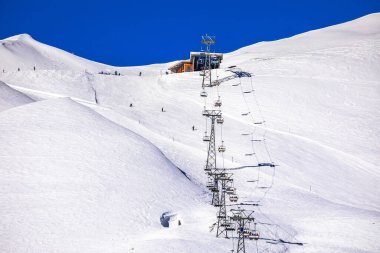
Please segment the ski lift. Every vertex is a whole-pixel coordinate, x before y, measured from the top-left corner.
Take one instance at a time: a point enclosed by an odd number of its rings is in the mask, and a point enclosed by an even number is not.
[[[272,163],[259,163],[258,166],[261,167],[267,166],[272,167],[273,167],[277,166]]]
[[[208,136],[206,131],[205,134],[203,137],[203,141],[205,142],[209,142],[211,139],[209,135]]]
[[[238,201],[238,197],[237,194],[233,193],[234,194],[230,194],[229,199],[231,202],[237,202]]]
[[[232,230],[235,230],[235,224],[231,222],[224,222],[226,223],[221,223],[221,226],[226,228],[227,231],[229,227],[231,229],[232,227]],[[231,231],[230,229],[229,231]]]
[[[201,97],[207,97],[207,93],[204,89],[200,94]]]
[[[228,175],[226,173],[222,173],[221,175],[220,173],[219,180],[225,180],[225,181],[229,179]]]
[[[252,240],[258,240],[260,236],[259,232],[256,230],[256,223],[254,223],[254,228],[251,232],[250,230],[250,234],[248,236],[249,239]]]
[[[229,195],[234,194],[236,189],[233,187],[227,187],[226,189],[226,193]]]
[[[222,141],[222,146],[221,144],[218,148],[218,151],[222,153],[226,151],[226,147],[223,145],[224,141]]]
[[[210,181],[208,182],[207,183],[206,187],[210,189],[210,188],[214,187],[214,182]]]
[[[236,220],[239,220],[241,217],[241,215],[237,213],[235,213],[229,218],[234,221]]]
[[[210,167],[206,165],[204,168],[204,171],[208,172],[212,170],[211,169]]]
[[[235,224],[233,223],[226,223],[228,224],[225,228],[226,231],[234,231],[235,229]]]
[[[251,231],[248,236],[248,239],[253,240],[258,240],[259,238],[259,233],[256,231]]]
[[[208,116],[209,114],[207,110],[203,110],[202,113],[203,116]]]
[[[242,232],[244,237],[247,238],[249,238],[247,237],[251,234],[250,233],[249,229],[245,228],[244,227]]]
[[[223,124],[224,122],[224,118],[222,117],[220,117],[216,119],[217,124]]]
[[[221,98],[220,100],[220,95],[217,100],[214,102],[214,106],[217,107],[221,107],[222,103]]]
[[[211,192],[218,193],[219,191],[220,190],[216,187],[214,185],[211,189],[210,187]]]
[[[217,218],[220,219],[225,219],[226,217],[225,213],[224,215],[219,215],[218,213]],[[220,205],[221,207],[221,204]],[[216,205],[215,204],[215,206],[216,206]]]
[[[216,203],[215,202],[214,207],[221,207],[223,205],[220,203]],[[225,218],[224,216],[223,218]]]

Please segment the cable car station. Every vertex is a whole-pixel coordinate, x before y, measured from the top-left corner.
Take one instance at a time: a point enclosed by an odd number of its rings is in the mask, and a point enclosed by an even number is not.
[[[169,70],[173,73],[180,73],[187,72],[202,71],[205,67],[206,66],[210,65],[211,69],[218,69],[223,59],[223,54],[221,53],[207,53],[211,56],[210,57],[206,57],[206,53],[207,52],[191,52],[190,55],[190,59],[188,60],[184,60],[177,62],[173,65],[169,67]],[[208,59],[210,59],[210,62],[208,62]]]

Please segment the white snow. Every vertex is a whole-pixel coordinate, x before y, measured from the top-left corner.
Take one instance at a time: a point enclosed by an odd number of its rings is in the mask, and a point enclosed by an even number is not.
[[[29,103],[34,102],[34,100],[22,93],[18,91],[13,89],[7,85],[3,82],[0,81],[0,112],[11,108]]]
[[[38,42],[26,35],[19,35],[1,41],[0,50],[0,80],[9,86],[0,85],[0,250],[7,252],[230,252],[232,240],[218,239],[207,230],[215,221],[216,209],[208,204],[210,197],[205,190],[206,177],[203,172],[206,156],[206,145],[201,141],[206,122],[201,115],[203,100],[199,97],[201,78],[198,73],[163,75],[169,63],[137,67],[114,67],[92,62]],[[309,32],[278,41],[258,43],[225,55],[221,69],[213,73],[221,78],[230,74],[224,70],[233,64],[253,74],[254,93],[242,96],[242,91],[251,89],[250,79],[241,79],[241,86],[233,86],[238,80],[222,84],[219,88],[223,103],[223,138],[227,148],[224,161],[225,167],[235,167],[273,160],[280,167],[265,169],[244,169],[234,171],[235,184],[241,201],[261,200],[256,212],[257,221],[273,224],[257,226],[263,237],[302,242],[306,245],[273,245],[259,239],[257,246],[260,252],[380,252],[380,244],[376,238],[380,233],[380,174],[378,168],[380,161],[380,14],[376,13],[347,23]],[[168,230],[160,224],[160,216],[169,210],[175,210],[185,222],[180,226]],[[255,138],[266,138],[270,154],[269,158],[262,141],[254,144],[257,157],[244,155],[253,151],[248,137],[240,134],[253,131]],[[102,75],[97,73],[107,69],[120,72],[122,76]],[[257,244],[248,241],[248,252],[254,252]],[[41,101],[30,103],[22,93]],[[268,192],[258,187],[271,185],[274,178],[273,186]],[[252,118],[256,123],[265,120],[266,125],[252,125]],[[8,96],[9,88],[23,93],[12,91],[14,99]],[[217,127],[217,140],[220,145],[220,127]],[[216,91],[209,91],[209,97],[216,98]],[[252,112],[247,118],[240,115],[247,111]],[[12,104],[3,108],[1,100]],[[259,178],[259,183],[246,182]],[[191,131],[193,125],[199,130]],[[223,164],[219,155],[218,164]]]

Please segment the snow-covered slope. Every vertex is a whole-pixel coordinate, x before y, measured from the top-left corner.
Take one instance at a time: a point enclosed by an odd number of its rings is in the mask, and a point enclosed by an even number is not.
[[[10,108],[29,103],[33,102],[34,100],[22,93],[18,91],[13,89],[7,85],[3,82],[0,81],[0,112],[6,110]]]
[[[8,73],[16,72],[19,68],[22,71],[33,70],[34,66],[38,70],[74,70],[84,72],[88,71],[96,73],[101,71],[106,72],[113,73],[116,71],[126,74],[131,73],[137,74],[141,71],[144,71],[144,76],[152,72],[156,73],[167,69],[168,64],[164,64],[163,68],[159,65],[160,68],[156,65],[124,68],[112,66],[91,61],[51,46],[39,42],[35,40],[28,34],[20,34],[6,39],[0,40],[0,71]]]
[[[31,70],[34,66],[39,69],[86,69],[94,71],[106,67],[106,65],[93,62],[56,48],[46,45],[35,40],[29,34],[23,34],[15,36],[0,41],[0,59],[1,57],[0,69],[7,71],[15,71],[19,68],[22,70]]]
[[[194,222],[193,215],[190,210],[199,210],[201,196],[201,192],[161,152],[149,142],[141,137],[109,121],[93,111],[69,99],[55,99],[29,104],[5,111],[0,116],[1,170],[0,189],[1,206],[0,211],[2,236],[0,240],[1,252],[121,252],[119,247],[136,247],[137,253],[144,250],[134,245],[157,232],[162,228],[159,221],[161,214],[167,211],[175,211],[181,214],[185,224]]]
[[[378,126],[380,122],[380,14],[376,13],[344,24],[313,31],[278,41],[258,43],[225,55],[221,70],[213,71],[220,78],[231,74],[225,70],[228,66],[235,65],[254,74],[253,83],[254,93],[241,93],[252,89],[250,79],[242,79],[239,87],[237,80],[224,83],[218,88],[223,101],[223,139],[228,148],[223,159],[218,155],[218,164],[233,167],[272,160],[280,166],[274,170],[243,169],[235,171],[235,186],[242,201],[260,201],[261,206],[255,209],[257,221],[267,223],[258,227],[263,237],[305,242],[304,247],[282,244],[273,246],[260,239],[257,245],[259,252],[380,252],[377,236],[380,232],[379,170],[380,134]],[[84,163],[83,175],[97,175],[106,187],[101,189],[103,195],[108,187],[126,194],[125,199],[116,195],[116,200],[126,201],[119,205],[135,206],[149,221],[135,220],[132,230],[110,224],[108,232],[110,241],[100,240],[89,252],[97,249],[126,252],[136,245],[135,252],[228,252],[232,244],[231,240],[217,239],[207,232],[208,226],[215,222],[215,210],[206,205],[208,199],[199,194],[206,180],[203,169],[206,157],[206,146],[200,141],[206,126],[201,114],[205,102],[199,97],[201,78],[198,73],[161,75],[167,64],[125,68],[119,68],[122,76],[98,75],[98,63],[91,63],[83,70],[84,63],[75,63],[55,68],[50,59],[67,62],[60,52],[40,61],[46,62],[46,69],[0,72],[0,78],[13,88],[40,99],[53,99],[8,110],[0,113],[0,128],[9,130],[10,124],[20,126],[15,134],[1,131],[0,144],[2,157],[7,157],[0,166],[1,172],[10,177],[4,179],[2,197],[12,196],[30,182],[25,176],[33,172],[32,167],[23,170],[24,162],[37,157],[34,161],[40,176],[47,163],[54,169],[68,170],[67,185]],[[35,227],[45,232],[34,237],[34,241],[18,242],[20,248],[5,248],[24,253],[23,248],[56,250],[58,246],[72,242],[83,246],[95,238],[82,224],[76,227],[76,219],[68,220],[67,227],[73,224],[78,231],[77,236],[41,242],[45,234],[55,236],[55,228],[66,226],[58,217],[43,217]],[[141,165],[162,170],[156,164],[163,164],[163,173],[147,175],[143,183],[152,184],[152,189],[172,200],[157,208],[139,203],[128,194],[136,195],[133,188],[137,186],[126,177],[120,176],[123,164],[131,164],[133,175]],[[27,222],[17,222],[26,215],[15,211],[18,206],[6,201],[1,216],[10,220],[0,231],[14,240],[23,240],[22,230]],[[181,229],[169,232],[161,228],[155,216],[169,210],[160,210],[172,205],[169,209],[187,210],[184,220],[190,220]],[[30,59],[29,42],[9,54],[0,63],[8,68],[17,66],[22,58]],[[178,200],[161,188],[167,178],[175,179],[169,191],[186,195],[185,200]],[[85,222],[96,221],[113,224],[117,220],[97,212]],[[254,132],[253,139],[267,140],[269,155],[263,142],[254,143],[256,156],[245,156],[253,150],[250,138],[241,134]],[[36,190],[31,197],[38,210],[46,200],[44,192]],[[125,206],[95,203],[90,208],[110,208],[110,212],[122,213]],[[156,195],[143,191],[138,193],[139,199],[150,202]],[[104,118],[68,99],[51,98],[68,96],[101,114]],[[63,203],[54,196],[50,196],[53,208],[59,208]],[[155,231],[145,238],[143,233],[134,233],[134,229]],[[129,184],[121,186],[118,180],[106,181],[116,175]],[[216,98],[216,91],[209,90],[208,105]],[[93,187],[89,194],[99,191],[91,178],[86,183]],[[125,243],[114,234],[137,239]],[[191,181],[184,178],[170,162],[184,171]],[[77,211],[77,205],[63,209],[70,213]],[[30,199],[17,200],[20,205],[29,204]],[[41,223],[44,218],[55,224],[47,226]],[[249,243],[248,250],[255,251],[256,243]],[[74,248],[64,247],[62,252],[75,252]],[[134,143],[139,152],[133,152],[129,143]],[[42,46],[33,47],[40,53],[45,46],[34,41]],[[36,177],[36,183],[45,183],[44,178]],[[265,121],[265,125],[255,125],[252,121]],[[217,128],[217,140],[220,145],[220,127]],[[241,116],[250,110],[252,118]],[[28,128],[38,135],[29,137]],[[59,156],[68,157],[68,161],[55,159]],[[24,144],[24,138],[31,138],[31,143]],[[38,138],[46,135],[50,138],[44,141]],[[87,188],[78,186],[77,191],[82,192]],[[50,143],[50,149],[44,148],[45,142]],[[29,218],[39,217],[37,213],[32,213]],[[160,155],[154,146],[160,149],[165,156]],[[56,175],[48,174],[50,179],[55,180]],[[153,144],[137,136],[133,132],[137,133]],[[262,186],[272,186],[268,192]],[[0,248],[7,244],[0,240]],[[123,127],[116,126],[105,117]],[[191,131],[193,125],[199,130]]]

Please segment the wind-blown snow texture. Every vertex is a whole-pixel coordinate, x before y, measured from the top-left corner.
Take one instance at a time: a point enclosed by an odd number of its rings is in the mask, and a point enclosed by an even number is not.
[[[233,241],[215,238],[208,226],[215,222],[216,209],[208,204],[210,196],[206,193],[203,169],[207,148],[201,141],[205,126],[201,113],[204,104],[199,96],[201,79],[198,73],[164,75],[168,64],[133,67],[114,67],[90,61],[38,42],[27,35],[19,35],[0,41],[0,81],[0,215],[0,252],[230,252]],[[241,92],[250,88],[250,80],[244,79],[239,87],[233,80],[220,86],[225,121],[223,135],[227,150],[224,161],[226,168],[269,161],[269,157],[262,143],[255,144],[256,157],[244,155],[252,151],[250,139],[240,134],[252,131],[252,122],[241,114],[250,110],[255,121],[266,121],[267,131],[260,125],[256,126],[254,138],[262,138],[264,132],[272,158],[279,166],[275,172],[273,187],[268,192],[258,187],[271,185],[273,169],[261,170],[249,168],[235,171],[235,183],[241,200],[250,201],[260,199],[261,206],[256,209],[257,221],[278,225],[258,225],[262,236],[306,243],[304,246],[268,244],[261,240],[256,244],[260,252],[380,252],[380,246],[377,237],[380,233],[380,173],[378,167],[380,160],[380,14],[373,14],[350,22],[276,41],[258,43],[225,55],[221,69],[213,72],[221,78],[230,74],[224,70],[229,66],[235,65],[254,74],[253,83],[255,97],[250,94],[243,99]],[[168,211],[178,213],[183,220],[181,227],[165,228],[160,225],[160,215]],[[122,76],[100,75],[100,71],[116,71]],[[255,252],[256,243],[248,242],[248,252]],[[259,183],[246,182],[259,177]],[[191,131],[193,124],[199,130]]]
[[[11,88],[3,82],[0,81],[0,112],[10,108],[29,103],[33,102],[34,100],[22,93],[18,91]]]

